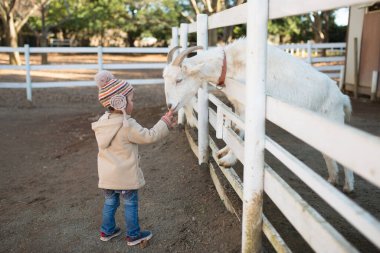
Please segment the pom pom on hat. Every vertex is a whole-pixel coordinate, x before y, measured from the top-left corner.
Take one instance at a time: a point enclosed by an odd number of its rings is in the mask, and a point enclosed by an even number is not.
[[[112,73],[106,70],[101,70],[95,75],[94,79],[99,89],[101,88],[109,82],[110,80],[115,78]]]
[[[110,107],[110,101],[112,97],[116,95],[120,95],[127,96],[133,89],[132,85],[131,85],[125,80],[115,79],[111,79],[99,88],[99,100],[102,105],[106,108]]]

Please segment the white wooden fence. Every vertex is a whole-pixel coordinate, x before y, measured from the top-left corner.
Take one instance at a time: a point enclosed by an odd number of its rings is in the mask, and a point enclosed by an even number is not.
[[[224,140],[244,166],[244,177],[243,182],[233,168],[219,168],[243,202],[242,252],[262,252],[262,231],[278,253],[291,251],[262,211],[263,190],[267,194],[293,226],[315,252],[359,252],[356,248],[348,241],[276,173],[264,160],[264,149],[268,150],[364,236],[377,247],[380,248],[380,222],[369,213],[343,194],[301,161],[280,145],[265,135],[265,119],[269,120],[318,150],[331,157],[377,187],[380,187],[380,138],[348,126],[332,122],[314,113],[282,102],[273,98],[265,96],[266,70],[267,20],[314,11],[333,9],[345,6],[367,2],[363,0],[331,0],[315,1],[287,0],[250,0],[246,3],[208,17],[202,14],[198,15],[196,23],[180,25],[180,41],[183,48],[187,46],[187,34],[197,32],[197,44],[202,45],[207,49],[207,30],[232,25],[247,23],[247,64],[246,85],[242,84],[245,90],[246,104],[246,122],[242,121],[232,110],[211,94],[207,95],[207,87],[202,87],[198,93],[198,99],[192,107],[198,116],[193,115],[198,131],[198,144],[194,141],[186,129],[186,133],[191,147],[201,163],[205,162],[209,146],[215,160],[218,149],[208,132],[208,122],[216,130],[216,137]],[[215,173],[215,167],[208,162],[211,176],[220,195],[227,207],[232,210]],[[231,128],[232,123],[245,130],[245,141],[243,142]],[[173,28],[173,47],[178,43],[178,30]],[[216,111],[209,107],[209,103],[215,104]]]
[[[26,88],[27,99],[32,101],[32,88],[39,88],[64,87],[83,86],[93,86],[95,82],[91,81],[37,82],[32,81],[31,71],[36,70],[91,69],[163,69],[166,63],[144,63],[122,64],[103,64],[103,53],[110,53],[114,54],[123,53],[168,53],[168,48],[133,48],[81,47],[46,47],[30,48],[27,44],[22,48],[0,47],[0,53],[20,52],[25,54],[25,64],[20,66],[10,65],[0,65],[0,69],[19,70],[25,70],[25,82],[21,83],[17,82],[0,82],[0,88]],[[344,56],[330,57],[315,57],[315,50],[326,48],[337,51],[343,51],[345,48],[345,43],[338,43],[316,44],[309,43],[307,44],[298,44],[280,45],[279,47],[296,56],[302,57],[311,64],[315,63],[344,61]],[[98,57],[97,64],[67,64],[45,65],[32,65],[30,62],[30,54],[34,54],[46,53],[96,53]],[[315,67],[319,70],[324,72],[332,78],[339,78],[340,82],[339,86],[342,87],[344,69],[344,65],[336,65],[332,66],[327,66]],[[163,79],[134,79],[130,80],[131,85],[148,84],[159,84],[163,83]]]
[[[32,88],[70,87],[77,86],[94,86],[95,84],[94,80],[82,81],[73,81],[39,82],[32,82],[31,70],[44,70],[87,69],[95,69],[99,70],[106,69],[110,70],[115,69],[163,69],[167,63],[139,63],[107,64],[103,64],[103,53],[113,54],[124,53],[139,53],[152,54],[167,53],[169,48],[126,48],[104,47],[46,47],[30,48],[28,44],[22,48],[0,47],[0,53],[7,53],[17,51],[25,54],[25,65],[18,66],[12,65],[0,65],[0,69],[19,70],[25,70],[25,82],[21,83],[11,82],[0,82],[0,88],[26,88],[27,98],[28,100],[32,101]],[[36,54],[47,53],[92,53],[97,54],[97,63],[91,64],[65,64],[43,65],[32,65],[30,62],[30,54],[34,53]],[[128,81],[133,85],[148,84],[162,84],[164,79],[132,79]]]
[[[315,65],[314,67],[320,71],[325,73],[331,78],[339,80],[339,87],[342,88],[343,86],[345,61],[345,57],[346,43],[317,43],[315,44],[309,41],[307,44],[289,44],[279,45],[278,47],[291,54],[295,56],[303,59],[310,64]],[[326,56],[321,56],[321,51],[326,50]]]

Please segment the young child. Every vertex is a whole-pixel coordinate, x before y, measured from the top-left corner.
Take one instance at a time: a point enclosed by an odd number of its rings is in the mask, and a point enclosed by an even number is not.
[[[107,241],[121,234],[121,229],[115,225],[115,214],[120,204],[119,196],[121,195],[124,201],[127,244],[131,246],[139,243],[144,240],[149,240],[152,236],[152,232],[140,230],[138,215],[138,189],[142,187],[145,183],[144,177],[139,164],[138,144],[146,144],[155,142],[163,138],[168,135],[169,131],[175,124],[172,114],[169,110],[151,129],[144,128],[140,125],[130,116],[133,110],[133,88],[127,81],[117,79],[108,71],[100,71],[95,75],[95,80],[99,88],[99,101],[108,111],[96,122],[92,123],[92,128],[95,134],[99,149],[98,158],[98,162],[99,188],[104,189],[105,199],[102,216],[102,223],[100,231],[100,240]],[[121,95],[126,96],[127,101],[126,114],[126,118],[121,111],[114,110],[110,105],[110,99],[115,95]]]

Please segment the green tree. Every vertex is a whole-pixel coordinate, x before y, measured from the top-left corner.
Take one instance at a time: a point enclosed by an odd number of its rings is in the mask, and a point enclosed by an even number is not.
[[[136,31],[137,36],[142,37],[152,36],[156,38],[160,41],[169,41],[171,37],[171,27],[178,26],[178,21],[181,16],[181,7],[176,4],[176,1],[170,0],[165,0],[161,1],[157,1],[149,4],[137,11],[137,15],[136,16],[139,27],[137,33]]]
[[[314,41],[317,43],[329,42],[329,32],[331,27],[335,20],[335,18],[334,11],[321,11],[317,12],[314,12],[307,16],[309,18],[314,37]]]
[[[310,29],[310,22],[308,18],[304,15],[300,16],[295,16],[278,19],[268,21],[268,33],[271,38],[275,42],[280,44],[293,42],[297,42],[301,40],[307,40],[312,37],[312,33]]]
[[[64,0],[52,0],[48,1],[39,3],[38,7],[38,15],[31,17],[28,23],[28,29],[32,30],[34,34],[38,37],[39,45],[43,47],[48,46],[48,37],[49,33],[52,29],[60,27],[63,24],[73,19],[73,12],[75,12],[80,1]],[[41,61],[44,65],[47,63],[47,54],[41,54]]]
[[[210,15],[220,12],[224,10],[241,4],[245,2],[245,0],[203,0],[199,1],[193,0],[181,0],[180,3],[184,10],[181,14],[191,22],[195,22],[193,21],[196,20],[196,15],[201,13],[205,14]],[[233,27],[227,27],[219,29],[209,31],[209,44],[216,44],[220,40],[227,42],[231,41],[234,37],[234,31],[239,32],[244,30],[243,26],[240,26],[240,28],[236,29]]]
[[[103,45],[105,35],[108,30],[117,30],[127,33],[127,44],[133,47],[133,42],[138,38],[145,36],[153,36],[164,41],[168,40],[170,36],[171,27],[177,25],[180,16],[181,8],[177,6],[175,0],[162,0],[153,2],[146,0],[138,1],[126,0],[122,1],[118,0],[82,0],[78,1],[70,0],[52,0],[49,6],[49,10],[46,16],[47,27],[54,32],[60,31],[68,37],[75,38],[82,41],[87,40],[91,37],[96,36],[100,36],[100,44]],[[41,16],[32,20],[34,28],[42,32],[43,28]],[[63,17],[67,17],[64,22],[59,22]]]
[[[272,38],[276,37],[274,40],[279,43],[284,43],[297,42],[311,40],[315,41],[317,43],[333,42],[344,41],[345,37],[346,27],[340,27],[335,24],[335,10],[330,11],[320,11],[298,16],[288,17],[269,21],[268,26],[268,31]]]
[[[50,0],[39,0],[41,1],[33,0],[28,1],[10,0],[2,0],[0,3],[0,18],[5,31],[5,40],[7,45],[14,48],[18,47],[18,35],[22,28],[28,20],[38,9],[38,4],[46,2]],[[20,65],[21,63],[20,57],[18,52],[14,52],[9,54],[9,60],[10,64],[15,64]]]

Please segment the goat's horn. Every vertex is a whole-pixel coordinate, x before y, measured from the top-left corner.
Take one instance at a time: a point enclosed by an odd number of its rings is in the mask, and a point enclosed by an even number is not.
[[[167,64],[170,64],[172,61],[173,56],[174,52],[180,48],[181,48],[180,46],[176,46],[171,49],[170,50],[168,53],[167,58]]]
[[[194,46],[192,47],[191,47],[185,50],[178,55],[174,60],[172,64],[174,66],[180,66],[180,65],[184,59],[185,59],[188,54],[194,51],[199,49],[203,49],[203,47],[201,46]]]

